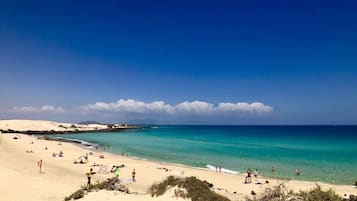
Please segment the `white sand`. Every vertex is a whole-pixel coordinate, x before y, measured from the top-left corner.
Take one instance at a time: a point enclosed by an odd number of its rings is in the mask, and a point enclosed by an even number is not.
[[[105,159],[99,159],[99,153],[93,151],[94,155],[89,157],[90,163],[86,164],[73,164],[73,161],[79,156],[84,155],[91,151],[75,145],[61,142],[61,145],[54,141],[39,140],[33,136],[13,134],[3,134],[0,146],[0,200],[22,201],[29,200],[42,201],[40,200],[56,201],[60,201],[86,183],[86,173],[91,167],[92,162],[107,165],[109,170],[114,165],[126,164],[126,167],[121,169],[120,179],[127,182],[131,177],[132,168],[136,168],[137,181],[133,183],[128,182],[129,192],[134,192],[139,194],[129,195],[117,192],[106,191],[92,192],[85,196],[83,200],[91,201],[98,200],[118,200],[123,199],[131,201],[138,200],[179,200],[173,197],[172,189],[162,197],[154,198],[147,194],[147,190],[154,182],[158,182],[170,175],[183,176],[195,176],[203,180],[213,183],[216,191],[232,200],[241,200],[253,190],[258,193],[263,191],[265,187],[275,185],[278,181],[269,178],[270,185],[243,184],[244,179],[244,175],[238,175],[224,174],[182,166],[129,158],[103,152]],[[344,193],[351,194],[357,194],[357,189],[352,186],[327,184],[318,182],[324,189],[333,188],[341,197]],[[290,181],[285,184],[293,190],[305,190],[315,187],[315,182],[295,181]],[[93,178],[94,181],[102,180],[113,175],[111,174],[96,174]],[[43,159],[43,173],[39,173],[37,161]],[[53,152],[57,153],[62,150],[64,153],[64,157],[52,157]],[[167,172],[159,168],[164,167],[171,170]],[[21,139],[15,140],[11,138],[18,135]],[[43,122],[38,122],[44,127],[50,127],[50,125],[42,125]],[[21,128],[29,128],[24,125],[17,125]],[[26,150],[32,150],[34,153],[26,153]],[[98,171],[99,167],[94,167],[94,171]],[[259,181],[265,181],[265,178],[260,178]],[[48,150],[43,149],[48,146]]]
[[[0,129],[5,130],[11,129],[17,131],[52,131],[50,130],[57,131],[73,131],[77,130],[82,131],[88,131],[92,130],[107,129],[107,125],[97,124],[92,124],[86,125],[70,123],[62,123],[50,121],[38,120],[0,120]],[[124,128],[126,126],[116,125],[117,128],[121,128],[120,127]]]

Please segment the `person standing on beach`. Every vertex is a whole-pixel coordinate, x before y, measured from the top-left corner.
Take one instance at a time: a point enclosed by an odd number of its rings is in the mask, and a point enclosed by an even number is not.
[[[136,173],[135,169],[133,169],[132,174],[132,179],[134,183],[135,181],[135,177]]]
[[[255,169],[254,174],[254,176],[257,180],[258,176],[258,169]]]
[[[300,174],[300,170],[298,169],[296,169],[296,175],[299,176]]]
[[[116,166],[116,169],[114,171],[114,175],[117,181],[119,181],[119,177],[120,171],[119,166]]]
[[[89,172],[85,174],[87,175],[87,177],[88,181],[87,179],[87,185],[89,190],[91,183],[91,179],[92,175],[96,174],[95,173],[92,168],[91,168]]]
[[[43,163],[42,158],[41,160],[37,162],[37,164],[39,167],[40,173],[42,173],[42,165]]]
[[[249,183],[251,183],[251,169],[249,168],[247,172],[247,178]]]

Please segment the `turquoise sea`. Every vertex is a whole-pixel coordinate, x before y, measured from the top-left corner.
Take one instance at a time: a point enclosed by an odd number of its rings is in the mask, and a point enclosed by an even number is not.
[[[357,126],[153,126],[151,127],[138,129],[126,132],[110,133],[92,133],[57,135],[65,138],[76,139],[100,145],[109,145],[106,151],[119,154],[123,152],[127,153],[131,156],[159,161],[169,162],[204,168],[211,168],[218,164],[228,171],[244,172],[249,168],[253,169],[257,168],[260,174],[267,176],[272,176],[271,169],[275,168],[275,177],[327,182],[339,184],[353,184],[357,179]],[[301,176],[296,176],[294,171],[298,168],[301,172]]]

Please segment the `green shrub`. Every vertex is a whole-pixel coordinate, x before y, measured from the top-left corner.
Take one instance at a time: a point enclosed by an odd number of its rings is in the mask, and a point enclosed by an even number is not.
[[[182,189],[176,190],[175,191],[175,196],[185,198],[189,198],[193,201],[229,201],[229,199],[218,194],[210,189],[210,185],[208,182],[199,180],[195,177],[187,177],[183,179],[181,178],[176,178],[170,175],[167,179],[158,184],[153,184],[150,189],[151,196],[159,196],[165,193],[167,189],[168,186],[173,187],[177,186],[180,188],[184,188],[187,192],[186,194]]]
[[[90,186],[89,190],[103,190],[101,189],[110,190],[115,190],[115,185],[118,181],[117,178],[113,177],[115,178],[109,178],[101,182],[97,182],[97,183]]]
[[[89,186],[89,188],[86,187],[88,186],[83,186],[78,190],[70,195],[71,196],[65,197],[65,199],[63,200],[68,201],[74,199],[74,200],[79,199],[83,197],[86,191],[99,190],[105,189],[106,190],[118,190],[120,191],[129,193],[129,191],[125,186],[121,185],[115,185],[118,184],[118,179],[114,177],[115,178],[109,178],[101,182],[98,182],[94,184]]]
[[[286,200],[293,201],[297,201],[294,197],[293,192],[288,190],[283,183],[281,184],[280,184],[271,188],[266,188],[264,192],[254,199],[246,198],[246,201],[288,201]]]
[[[354,195],[350,195],[349,200],[350,201],[357,201],[357,196]]]
[[[150,187],[149,191],[151,192],[151,196],[158,196],[163,195],[166,191],[168,186],[174,187],[172,186],[180,185],[183,181],[182,179],[176,178],[172,176],[169,176],[167,179],[162,182],[158,184],[154,184]]]
[[[296,194],[299,199],[303,201],[342,201],[342,198],[338,195],[331,189],[325,191],[321,189],[321,186],[317,185],[316,187],[308,191],[300,191],[300,192]]]
[[[73,193],[68,197],[64,197],[66,198],[63,200],[68,201],[69,201],[73,199],[76,200],[84,197],[84,189],[82,188],[78,190]]]
[[[285,184],[279,184],[279,185],[271,188],[267,188],[264,192],[255,198],[254,199],[246,198],[247,201],[342,201],[342,198],[335,193],[332,189],[330,189],[326,191],[322,190],[320,186],[318,185],[314,188],[310,190],[306,191],[301,191],[297,193],[288,190],[284,185]]]

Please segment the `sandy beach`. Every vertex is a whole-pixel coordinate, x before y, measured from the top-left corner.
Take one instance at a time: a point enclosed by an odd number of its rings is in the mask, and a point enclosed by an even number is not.
[[[281,182],[275,179],[258,177],[258,181],[263,182],[268,179],[270,183],[261,185],[252,183],[250,184],[244,184],[244,174],[235,175],[231,174],[219,173],[210,170],[200,169],[178,165],[137,159],[125,156],[118,155],[91,150],[74,144],[54,141],[41,140],[34,136],[19,134],[2,134],[0,144],[0,200],[12,200],[16,201],[33,200],[41,201],[42,200],[62,200],[87,182],[86,173],[92,167],[96,173],[93,177],[93,181],[101,181],[114,175],[112,173],[104,174],[98,172],[101,166],[91,167],[94,163],[106,166],[109,171],[113,165],[118,165],[125,164],[125,167],[121,169],[119,177],[122,183],[128,186],[131,194],[126,194],[118,192],[106,191],[92,192],[85,196],[82,200],[117,200],[121,199],[130,200],[181,200],[173,196],[172,188],[163,197],[153,198],[147,193],[149,188],[153,183],[161,181],[168,176],[172,175],[181,177],[186,176],[194,176],[214,184],[215,191],[227,197],[232,200],[243,200],[245,196],[249,196],[252,190],[258,193],[263,191],[267,187],[275,185]],[[323,189],[333,188],[339,195],[348,194],[357,194],[357,189],[350,185],[335,185],[317,182]],[[284,181],[287,187],[295,191],[313,188],[316,184],[315,182],[299,181],[292,180],[290,181]],[[16,126],[34,130],[44,128],[55,129],[51,126],[51,122],[43,121],[35,126],[33,124],[26,125],[29,121],[16,121]],[[93,153],[88,156],[89,162],[85,164],[76,164],[72,163],[80,156],[84,156],[91,151]],[[0,128],[15,128],[7,122],[0,121]],[[38,160],[43,160],[42,174],[40,173],[37,164]],[[136,171],[136,182],[131,181],[131,173],[134,168]],[[63,158],[57,155],[61,150],[64,154]],[[104,158],[98,156],[102,154]],[[57,156],[53,157],[54,152]],[[19,139],[12,139],[15,137]]]

